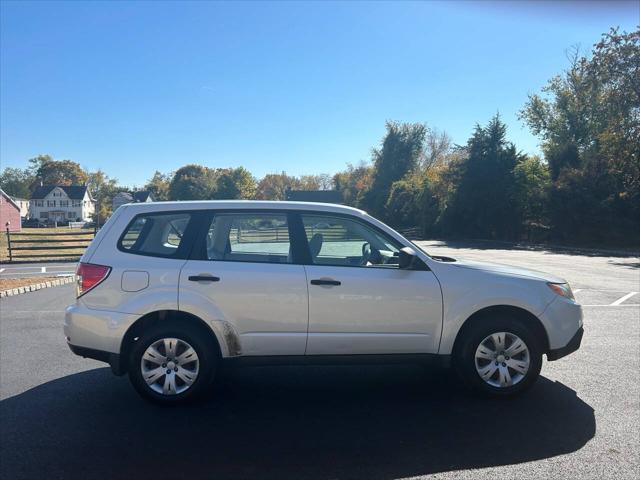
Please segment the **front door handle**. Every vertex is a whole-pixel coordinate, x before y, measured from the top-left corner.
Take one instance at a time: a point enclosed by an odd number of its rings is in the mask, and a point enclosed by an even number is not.
[[[190,281],[203,282],[205,281],[210,282],[216,282],[220,281],[220,278],[218,277],[207,275],[193,275],[188,277],[189,282]]]
[[[336,286],[340,286],[341,282],[336,280],[328,279],[314,279],[309,282],[313,285],[321,285]]]

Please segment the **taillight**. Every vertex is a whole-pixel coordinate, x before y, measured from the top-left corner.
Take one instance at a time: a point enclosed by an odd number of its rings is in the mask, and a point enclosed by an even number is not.
[[[79,297],[86,293],[106,279],[112,267],[88,263],[79,263],[76,271],[77,281],[77,296]]]

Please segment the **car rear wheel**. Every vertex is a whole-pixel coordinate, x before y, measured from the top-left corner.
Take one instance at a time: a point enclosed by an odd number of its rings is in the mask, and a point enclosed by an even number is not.
[[[530,387],[539,376],[542,363],[542,355],[541,342],[527,325],[519,319],[501,318],[489,318],[479,319],[462,333],[461,343],[454,353],[455,366],[463,379],[468,385],[480,392],[500,396],[507,396],[519,393]]]
[[[217,359],[214,351],[200,332],[188,326],[180,326],[172,323],[165,325],[157,325],[146,332],[135,342],[129,361],[129,374],[130,380],[137,392],[146,399],[161,404],[176,404],[185,402],[198,396],[212,381]]]

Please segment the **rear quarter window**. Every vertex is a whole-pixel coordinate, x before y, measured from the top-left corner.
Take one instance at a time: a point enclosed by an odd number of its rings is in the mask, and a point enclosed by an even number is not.
[[[151,213],[137,215],[128,225],[119,239],[118,247],[121,251],[136,254],[172,258],[179,258],[179,252],[192,216],[189,212],[169,212],[167,213]]]

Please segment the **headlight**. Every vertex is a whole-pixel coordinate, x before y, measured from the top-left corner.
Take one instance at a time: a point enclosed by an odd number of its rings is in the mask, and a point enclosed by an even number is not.
[[[569,299],[575,301],[575,298],[571,289],[570,285],[567,283],[547,283],[548,287],[555,293],[561,296]]]

